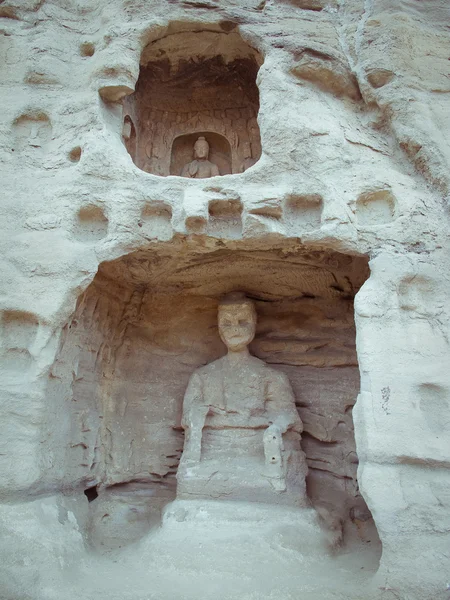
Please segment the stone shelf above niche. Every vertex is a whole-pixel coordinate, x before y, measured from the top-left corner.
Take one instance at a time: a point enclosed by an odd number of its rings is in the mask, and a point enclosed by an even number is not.
[[[161,176],[175,175],[196,178],[242,173],[258,161],[261,155],[261,143],[258,122],[259,98],[256,76],[263,59],[256,51],[245,43],[237,32],[208,31],[182,31],[149,43],[142,52],[139,76],[135,92],[123,99],[123,141],[136,166],[146,172]]]

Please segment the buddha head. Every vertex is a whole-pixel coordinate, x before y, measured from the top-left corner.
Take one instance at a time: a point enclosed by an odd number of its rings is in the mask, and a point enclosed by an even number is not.
[[[194,146],[194,158],[204,160],[208,158],[209,154],[209,145],[204,136],[200,136],[197,140]]]
[[[220,302],[218,312],[218,325],[220,337],[227,347],[232,352],[237,352],[244,349],[253,339],[255,335],[256,323],[256,311],[253,302],[240,292],[234,292],[223,297]]]

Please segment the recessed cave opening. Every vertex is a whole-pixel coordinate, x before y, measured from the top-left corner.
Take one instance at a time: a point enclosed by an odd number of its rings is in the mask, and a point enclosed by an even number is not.
[[[67,486],[85,488],[88,483],[108,505],[95,511],[113,513],[112,502],[136,511],[153,510],[151,521],[165,503],[175,498],[177,469],[184,443],[180,422],[183,398],[189,378],[194,370],[226,354],[217,329],[218,300],[227,292],[240,290],[255,301],[258,319],[256,336],[250,347],[252,354],[288,376],[304,428],[301,445],[308,462],[307,489],[309,500],[338,541],[358,537],[376,546],[379,542],[371,514],[358,488],[356,455],[352,411],[359,389],[359,372],[355,344],[353,298],[369,275],[367,258],[305,247],[297,241],[284,241],[266,246],[261,242],[238,242],[229,247],[217,240],[200,246],[195,239],[181,237],[168,243],[159,243],[100,265],[97,275],[79,300],[58,357],[59,369],[77,369],[65,408],[70,443],[66,447],[64,467]],[[145,535],[144,525],[131,533],[130,537]],[[115,522],[113,517],[107,521],[110,529]],[[144,496],[147,509],[141,509]]]
[[[89,503],[94,501],[98,496],[97,486],[94,486],[84,489],[84,493]]]
[[[181,135],[174,139],[172,146],[170,172],[171,175],[179,175],[183,172],[183,167],[192,161],[192,150],[197,140],[200,136],[205,138],[209,145],[209,160],[218,166],[219,171],[221,175],[230,174],[231,172],[232,156],[230,142],[222,135],[205,131],[196,132],[196,133]]]
[[[258,70],[262,63],[262,56],[243,40],[236,29],[211,25],[207,30],[197,31],[179,29],[146,45],[141,55],[140,72],[135,91],[123,100],[124,143],[135,164],[144,171],[161,176],[174,175],[181,176],[184,167],[197,158],[193,146],[200,135],[205,137],[209,145],[209,161],[217,166],[219,174],[241,173],[255,164],[262,154],[258,122],[259,96],[256,80]],[[196,173],[191,167],[189,177],[201,178],[215,176],[208,171]]]

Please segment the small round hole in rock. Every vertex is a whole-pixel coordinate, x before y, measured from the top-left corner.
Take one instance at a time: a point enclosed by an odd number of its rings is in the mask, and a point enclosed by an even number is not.
[[[92,502],[93,501],[98,497],[97,486],[93,486],[84,490],[84,493],[88,500],[88,502]]]
[[[81,147],[77,146],[70,151],[68,157],[69,155],[69,160],[72,162],[79,162],[79,161],[81,157],[82,151]]]
[[[101,206],[89,204],[80,208],[75,218],[72,228],[72,233],[75,238],[82,242],[89,243],[93,243],[105,237],[108,229],[108,220]]]
[[[94,44],[89,42],[86,42],[80,45],[80,55],[84,57],[89,57],[93,56],[95,52],[95,48]]]

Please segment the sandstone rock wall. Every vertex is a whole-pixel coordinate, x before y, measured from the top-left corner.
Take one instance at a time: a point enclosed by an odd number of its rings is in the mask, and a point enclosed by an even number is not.
[[[449,144],[448,7],[444,0],[422,3],[348,0],[344,2],[231,0],[168,3],[8,0],[1,5],[2,130],[0,144],[2,168],[1,235],[1,500],[18,504],[2,507],[6,520],[35,524],[12,535],[11,552],[52,553],[47,536],[40,539],[39,514],[58,514],[59,508],[29,509],[22,503],[91,485],[121,481],[128,468],[139,479],[150,469],[142,453],[131,448],[127,418],[139,420],[149,386],[167,386],[144,362],[150,355],[158,372],[172,371],[166,357],[196,337],[163,337],[155,315],[164,314],[166,299],[150,297],[141,284],[153,268],[158,285],[179,265],[187,244],[207,264],[207,254],[226,249],[243,280],[231,279],[257,297],[263,317],[254,352],[287,372],[298,394],[299,409],[310,429],[304,443],[314,472],[325,459],[327,469],[349,483],[344,498],[355,497],[354,456],[327,456],[327,442],[347,449],[340,435],[352,430],[348,416],[337,416],[355,401],[357,362],[361,376],[360,394],[354,411],[359,488],[372,513],[383,545],[380,567],[369,592],[378,598],[435,598],[444,591],[448,561],[449,464],[448,429],[449,388],[448,227]],[[157,177],[135,166],[124,143],[122,101],[136,86],[142,52],[150,43],[179,33],[202,31],[237,35],[264,58],[257,77],[262,158],[247,171],[212,181]],[[240,251],[269,253],[279,247],[287,260],[294,243],[310,252],[339,253],[353,263],[370,257],[370,276],[355,299],[356,356],[352,344],[351,301],[343,278],[332,301],[294,300],[296,289],[316,297],[324,294],[295,284],[285,295],[289,314],[279,297],[265,303],[264,282],[286,290],[292,271],[272,280],[265,269],[251,281],[236,261]],[[144,449],[152,454],[152,471],[160,477],[174,470],[181,434],[172,429],[184,380],[197,364],[221,354],[215,338],[206,336],[216,296],[226,290],[226,272],[222,279],[214,272],[203,275],[210,288],[190,293],[191,281],[183,275],[166,291],[175,307],[165,333],[198,319],[202,340],[186,363],[176,358],[180,376],[163,394],[169,399],[165,415],[158,414],[156,440],[163,430],[169,447],[153,455],[155,437]],[[26,597],[20,576],[4,585],[10,597]],[[315,324],[307,344],[298,339],[306,321]],[[332,407],[330,420],[312,417],[316,407]],[[322,328],[329,318],[343,327],[331,335]],[[175,252],[169,268],[164,259],[167,247]],[[42,574],[30,577],[27,594]],[[292,314],[303,315],[294,328]],[[309,360],[296,364],[304,351]],[[70,544],[72,532],[59,542]],[[111,285],[111,266],[118,266]],[[275,320],[287,328],[274,329]]]

